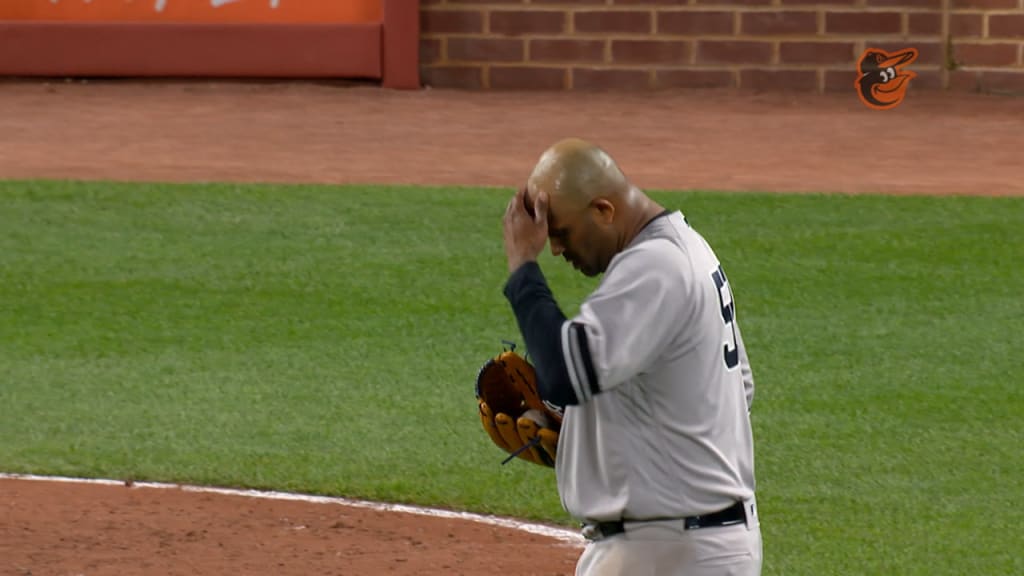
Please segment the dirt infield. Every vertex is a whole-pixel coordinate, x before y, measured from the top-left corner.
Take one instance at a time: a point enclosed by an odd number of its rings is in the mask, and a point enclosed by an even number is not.
[[[710,91],[670,94],[576,94],[393,92],[360,85],[260,83],[0,82],[0,177],[183,181],[454,184],[513,186],[523,182],[538,154],[553,141],[572,134],[603,143],[640,187],[652,188],[922,194],[1024,195],[1024,99],[912,92],[897,110],[876,113],[861,105],[854,94],[818,96],[736,94]],[[578,549],[538,536],[486,525],[298,502],[271,502],[162,490],[0,480],[0,575],[275,574],[571,574]]]
[[[23,576],[225,575],[336,576],[360,575],[487,574],[545,575],[572,574],[578,546],[509,528],[447,518],[433,518],[411,513],[375,511],[332,504],[256,499],[240,495],[199,493],[175,489],[43,482],[3,478],[0,483],[0,574]]]
[[[270,83],[158,83],[0,83],[0,177],[42,177],[177,181],[220,180],[292,182],[514,185],[524,180],[540,152],[553,141],[571,134],[601,142],[640,186],[654,188],[921,194],[1024,194],[1024,172],[1020,152],[1024,139],[1024,98],[910,92],[898,109],[882,112],[866,109],[853,93],[818,96],[736,94],[716,91],[639,94],[464,93],[445,91],[387,91],[365,86]]]

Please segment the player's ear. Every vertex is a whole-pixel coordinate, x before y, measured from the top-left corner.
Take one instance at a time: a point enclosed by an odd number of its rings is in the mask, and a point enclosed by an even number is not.
[[[602,224],[607,225],[611,224],[614,219],[615,213],[615,205],[605,198],[595,198],[591,203],[591,207],[594,211],[597,221]]]

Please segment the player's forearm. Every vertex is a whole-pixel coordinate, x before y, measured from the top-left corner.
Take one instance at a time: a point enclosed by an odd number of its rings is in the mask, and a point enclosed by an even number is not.
[[[504,294],[511,304],[527,348],[537,372],[539,393],[544,400],[561,407],[578,402],[570,381],[562,355],[561,328],[566,318],[559,308],[547,284],[539,265],[535,262],[528,262],[513,272],[505,286]]]

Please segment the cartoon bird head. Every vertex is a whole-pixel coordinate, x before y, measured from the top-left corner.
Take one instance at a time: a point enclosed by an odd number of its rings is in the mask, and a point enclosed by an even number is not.
[[[915,72],[902,69],[918,57],[918,52],[914,47],[902,50],[890,53],[879,49],[869,49],[864,52],[858,63],[859,75],[855,83],[861,101],[870,108],[883,110],[893,108],[902,102],[905,96],[909,80],[917,76]]]

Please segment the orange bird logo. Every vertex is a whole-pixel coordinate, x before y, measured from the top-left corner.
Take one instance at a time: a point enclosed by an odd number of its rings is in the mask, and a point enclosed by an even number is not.
[[[890,53],[882,49],[869,48],[863,53],[858,62],[858,75],[855,84],[859,98],[868,107],[877,110],[886,110],[894,108],[904,100],[909,81],[917,76],[915,72],[903,69],[903,67],[913,62],[918,56],[917,48],[909,48]]]

